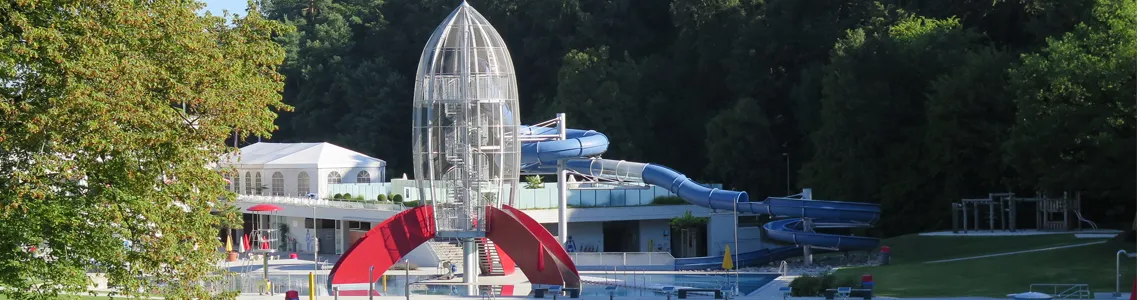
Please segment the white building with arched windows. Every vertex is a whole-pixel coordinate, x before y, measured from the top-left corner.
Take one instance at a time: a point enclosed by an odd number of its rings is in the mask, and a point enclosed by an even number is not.
[[[222,169],[232,168],[236,170],[236,174],[225,174],[231,182],[229,189],[240,195],[251,195],[305,197],[310,195],[322,197],[328,193],[330,184],[383,182],[386,177],[386,162],[330,143],[270,143],[260,142],[241,148],[237,155],[224,157],[219,164]]]

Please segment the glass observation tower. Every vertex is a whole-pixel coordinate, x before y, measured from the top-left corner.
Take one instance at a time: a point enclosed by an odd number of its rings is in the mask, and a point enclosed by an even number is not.
[[[482,15],[464,1],[435,30],[423,50],[417,72],[413,110],[414,169],[417,188],[425,205],[433,205],[437,236],[458,238],[464,241],[465,257],[470,258],[474,252],[473,239],[486,236],[486,207],[512,203],[517,196],[520,162],[518,95],[513,64],[503,39]]]

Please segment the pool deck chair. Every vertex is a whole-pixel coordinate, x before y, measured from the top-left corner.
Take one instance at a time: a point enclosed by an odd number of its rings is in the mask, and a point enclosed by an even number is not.
[[[785,300],[791,295],[791,288],[788,286],[783,286],[785,287],[780,287],[779,290]]]
[[[850,295],[852,287],[838,287],[837,289],[837,293],[836,298],[848,299]]]
[[[662,292],[666,294],[667,298],[665,299],[670,300],[671,300],[671,296],[672,296],[676,289],[675,287],[671,286],[665,286],[661,288]]]
[[[548,291],[552,294],[553,298],[553,299],[557,299],[562,290],[562,286],[558,285],[552,285],[548,287]]]

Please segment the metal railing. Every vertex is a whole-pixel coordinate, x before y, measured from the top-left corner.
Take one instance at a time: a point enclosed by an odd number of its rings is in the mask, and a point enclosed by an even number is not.
[[[262,203],[268,203],[292,205],[309,207],[313,206],[338,208],[359,209],[365,209],[389,211],[402,211],[409,208],[402,204],[386,203],[353,202],[345,201],[340,201],[325,199],[316,199],[301,197],[279,196],[245,195],[239,195],[237,200],[241,202]]]
[[[1087,284],[1030,284],[1030,292],[1039,292],[1048,294],[1054,297],[1052,299],[1091,299],[1092,293]]]
[[[266,285],[264,275],[260,273],[254,274],[248,273],[246,274],[233,274],[213,276],[202,281],[202,285],[209,291],[213,293],[230,292],[237,292],[243,294],[279,295],[291,290],[295,290],[301,295],[309,295],[309,274],[272,274],[268,275],[270,285]],[[324,283],[328,281],[328,275],[316,274],[315,279],[316,295],[328,295]]]
[[[575,265],[592,266],[621,266],[654,265],[671,265],[675,264],[675,259],[669,252],[571,252],[569,254]]]

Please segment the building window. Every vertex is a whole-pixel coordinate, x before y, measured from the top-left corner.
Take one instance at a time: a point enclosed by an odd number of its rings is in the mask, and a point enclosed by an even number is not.
[[[297,180],[297,192],[299,196],[307,196],[310,192],[310,182],[309,177],[306,172],[301,171],[298,175]]]
[[[255,173],[254,186],[254,192],[257,196],[262,194],[262,186],[263,188],[262,181],[262,177],[259,171],[258,173]]]
[[[272,184],[271,188],[273,196],[284,196],[284,178],[282,172],[274,172],[271,177],[271,184]]]
[[[223,174],[225,182],[226,182],[225,188],[227,191],[231,191],[232,189],[231,177],[228,173],[224,173],[226,174]]]
[[[357,176],[356,181],[358,183],[370,183],[370,174],[366,171],[360,171]]]
[[[327,182],[329,184],[340,184],[341,182],[341,176],[338,172],[334,171],[328,175]]]
[[[251,179],[252,181],[252,177],[250,173],[250,172],[247,171],[245,175],[245,194],[247,195],[251,195],[252,193],[252,189],[253,185]]]
[[[355,221],[348,221],[348,228],[351,230],[367,231],[371,229],[371,223],[369,222]]]

